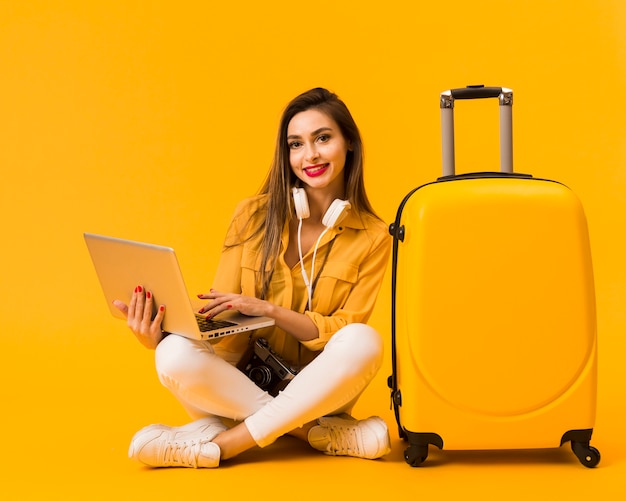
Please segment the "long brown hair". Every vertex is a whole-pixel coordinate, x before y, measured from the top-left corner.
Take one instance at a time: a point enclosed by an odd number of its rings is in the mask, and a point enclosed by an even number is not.
[[[286,106],[280,121],[273,161],[265,181],[259,193],[267,195],[267,216],[261,219],[260,226],[254,230],[253,236],[262,232],[260,273],[257,286],[262,298],[266,296],[276,260],[280,251],[282,231],[286,222],[290,220],[294,212],[291,188],[297,184],[297,178],[291,169],[287,133],[288,125],[296,114],[312,109],[316,109],[326,114],[336,122],[344,138],[352,147],[347,153],[344,169],[345,195],[355,213],[368,213],[376,217],[366,194],[363,178],[363,146],[359,130],[348,108],[337,95],[323,88],[315,88],[298,95]]]

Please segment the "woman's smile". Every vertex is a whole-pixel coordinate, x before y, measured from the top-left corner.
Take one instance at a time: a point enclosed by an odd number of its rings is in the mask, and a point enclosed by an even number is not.
[[[325,173],[329,166],[329,164],[327,163],[321,163],[323,164],[318,164],[303,168],[304,173],[309,177],[317,177]]]

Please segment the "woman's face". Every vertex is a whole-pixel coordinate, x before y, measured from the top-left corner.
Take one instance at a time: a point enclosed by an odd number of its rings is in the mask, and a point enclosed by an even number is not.
[[[289,123],[287,131],[287,138],[290,155],[290,163],[292,171],[301,181],[310,187],[320,189],[329,188],[342,193],[344,180],[343,173],[347,153],[350,147],[340,130],[337,124],[329,115],[316,109],[311,109],[296,114]]]

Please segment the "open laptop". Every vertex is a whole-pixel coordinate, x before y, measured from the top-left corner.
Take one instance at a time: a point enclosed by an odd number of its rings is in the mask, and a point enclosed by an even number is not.
[[[167,306],[162,327],[164,331],[202,340],[212,339],[274,325],[274,320],[267,317],[255,317],[247,316],[235,311],[224,312],[209,320],[197,313],[201,303],[195,308],[188,294],[174,249],[166,247],[89,233],[84,233],[84,237],[103,291],[111,312],[115,317],[125,319],[124,315],[112,304],[113,300],[118,299],[128,304],[135,288],[140,285],[153,293],[155,307],[162,304]]]

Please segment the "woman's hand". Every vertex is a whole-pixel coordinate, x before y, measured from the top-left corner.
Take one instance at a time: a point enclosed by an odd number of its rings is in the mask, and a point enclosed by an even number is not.
[[[197,295],[201,299],[208,299],[212,300],[199,311],[199,313],[208,313],[208,319],[213,317],[224,311],[231,310],[237,310],[244,315],[253,316],[265,316],[274,319],[276,326],[301,341],[316,339],[319,335],[318,329],[314,322],[304,314],[271,303],[254,297],[231,293],[222,293],[213,289],[210,293]]]
[[[236,310],[245,315],[252,316],[269,316],[272,306],[269,302],[253,297],[230,293],[224,293],[214,290],[207,294],[198,294],[199,299],[210,299],[212,300],[199,311],[199,313],[209,313],[208,318],[211,318],[224,311],[231,310]]]
[[[120,300],[113,300],[114,306],[123,313],[127,320],[127,324],[141,344],[147,348],[151,349],[155,349],[164,336],[161,325],[165,314],[165,305],[160,305],[153,320],[152,315],[154,305],[152,293],[144,290],[143,286],[138,286],[134,291],[128,306]]]

